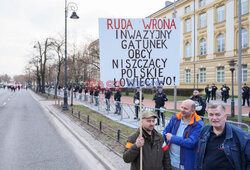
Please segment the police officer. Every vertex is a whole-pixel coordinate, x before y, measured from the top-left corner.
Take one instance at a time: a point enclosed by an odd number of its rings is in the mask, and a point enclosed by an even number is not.
[[[116,109],[114,114],[116,114],[120,115],[121,113],[121,102],[120,104],[121,100],[121,96],[122,96],[119,87],[118,89],[117,87],[116,92],[114,96],[115,103]]]
[[[95,101],[93,101],[94,89],[93,87],[90,87],[90,102],[91,104]]]
[[[211,100],[216,100],[216,92],[218,88],[216,87],[214,83],[213,82],[211,89],[212,87],[211,96]]]
[[[83,89],[82,85],[80,85],[78,90],[79,96],[79,100],[82,100],[82,93]]]
[[[195,109],[197,114],[200,116],[204,116],[205,114],[206,103],[204,99],[200,96],[199,97],[199,93],[198,89],[195,89],[193,92],[193,96],[189,98],[194,101],[196,105],[196,109]]]
[[[163,88],[159,86],[157,92],[154,96],[153,100],[155,101],[155,105],[157,116],[157,124],[155,125],[160,125],[160,117],[162,117],[162,125],[164,128],[165,124],[165,120],[164,111],[161,111],[160,108],[163,108],[165,104],[166,101],[168,101],[166,94],[163,92]]]
[[[248,108],[250,106],[249,101],[250,88],[246,85],[246,84],[245,82],[244,85],[242,88],[242,93],[243,101],[243,105],[241,106],[245,106],[245,102],[247,99]]]
[[[228,97],[229,99],[229,92],[230,88],[228,86],[227,87],[225,83],[221,88],[220,91],[221,89],[222,101],[224,101],[226,104]]]
[[[135,111],[135,115],[134,119],[138,119],[138,112],[140,107],[140,87],[137,87],[137,91],[134,96]],[[142,101],[141,102],[143,102],[144,98],[143,92],[142,94]]]
[[[88,87],[85,87],[84,90],[85,95],[84,96],[84,101],[88,101]]]
[[[99,104],[99,97],[100,89],[97,87],[95,87],[94,95],[95,99],[95,106],[98,106]]]
[[[205,100],[208,104],[210,100],[210,96],[212,89],[213,88],[209,87],[209,83],[205,89],[205,90],[206,95]]]
[[[105,101],[106,105],[107,106],[106,111],[110,111],[110,100],[112,93],[112,92],[107,86],[105,93],[104,92],[105,97]]]

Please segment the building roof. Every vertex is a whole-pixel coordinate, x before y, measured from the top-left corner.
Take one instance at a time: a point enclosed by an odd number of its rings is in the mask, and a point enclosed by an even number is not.
[[[174,2],[166,1],[165,5],[166,3],[165,7],[164,7],[161,9],[146,17],[147,18],[152,18],[152,17],[165,11],[168,9],[170,9],[173,5],[174,7]],[[182,1],[184,0],[176,0],[175,4],[176,2],[176,5]],[[168,2],[170,3],[167,3]]]

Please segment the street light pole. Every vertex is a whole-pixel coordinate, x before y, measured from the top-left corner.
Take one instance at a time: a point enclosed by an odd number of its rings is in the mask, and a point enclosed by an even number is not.
[[[67,3],[67,0],[65,0],[65,73],[64,90],[64,103],[62,109],[64,110],[68,110],[68,105],[67,88],[67,18],[69,7],[73,12],[70,18],[73,19],[77,19],[79,18],[76,13],[75,11],[78,9],[77,5],[74,3],[73,2]]]
[[[195,74],[197,75],[197,90],[198,88],[198,84],[199,78],[199,74]]]
[[[233,75],[235,68],[234,68],[236,64],[236,60],[233,59],[228,61],[230,68],[230,70],[232,74],[232,92],[231,107],[231,117],[234,117],[235,115],[235,109],[234,105],[235,107],[234,96],[234,75]]]
[[[232,92],[231,107],[231,117],[234,117],[235,115],[234,104],[235,106],[234,99],[234,77],[233,73],[235,69],[236,68],[230,68],[230,70],[232,74]]]

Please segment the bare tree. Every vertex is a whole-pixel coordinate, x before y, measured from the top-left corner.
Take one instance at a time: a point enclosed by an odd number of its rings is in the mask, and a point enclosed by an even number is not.
[[[60,83],[60,77],[62,66],[62,65],[64,62],[64,41],[63,37],[61,37],[57,39],[53,39],[52,44],[52,46],[53,50],[56,55],[55,59],[56,69],[56,78],[54,98],[57,98],[57,90]]]
[[[42,83],[41,92],[44,93],[45,93],[45,78],[46,74],[45,76],[46,66],[47,61],[49,58],[49,50],[50,50],[53,43],[51,42],[51,38],[46,38],[44,44],[41,44],[39,41],[37,42],[38,46],[34,46],[34,48],[38,48],[39,52],[39,57],[40,57],[39,61],[40,65],[40,72]]]
[[[11,77],[7,74],[3,74],[5,75],[0,75],[0,81],[10,83],[11,79]]]

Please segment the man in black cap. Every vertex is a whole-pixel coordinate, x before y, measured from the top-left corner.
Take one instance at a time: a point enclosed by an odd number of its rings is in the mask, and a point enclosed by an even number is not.
[[[162,125],[164,128],[165,124],[165,118],[164,111],[159,108],[164,108],[165,102],[168,101],[166,94],[163,92],[163,88],[160,86],[159,85],[158,90],[153,99],[155,102],[155,110],[157,114],[157,124],[155,125],[160,125],[160,117],[162,117]]]
[[[196,106],[196,110],[195,108],[197,114],[200,116],[204,116],[205,115],[206,103],[204,99],[200,96],[199,97],[199,93],[198,89],[196,89],[193,91],[193,95],[190,99],[194,101]]]
[[[243,105],[241,106],[245,106],[245,102],[247,99],[247,103],[248,107],[250,106],[249,101],[250,88],[246,85],[246,84],[245,82],[244,85],[242,88],[242,93],[243,101]]]
[[[135,115],[134,119],[138,119],[138,114],[140,106],[140,91],[140,87],[137,87],[137,91],[134,96],[135,111]],[[143,102],[144,98],[143,92],[142,94],[142,101],[141,102]]]
[[[167,148],[167,146],[162,135],[154,129],[155,125],[155,120],[156,116],[150,111],[146,111],[142,113],[142,137],[140,137],[140,133],[139,129],[133,134],[129,137],[128,138],[123,155],[123,160],[127,163],[131,163],[131,165],[130,170],[140,170],[140,148],[142,147],[143,151],[142,168],[144,170],[166,170],[170,167],[169,154]]]

